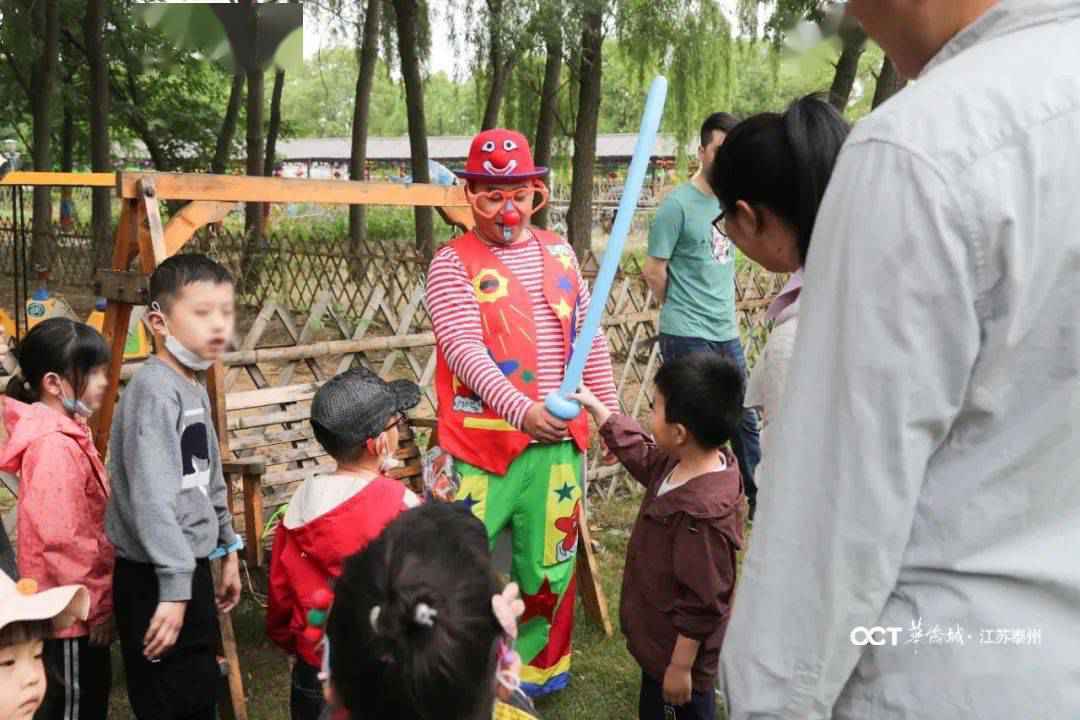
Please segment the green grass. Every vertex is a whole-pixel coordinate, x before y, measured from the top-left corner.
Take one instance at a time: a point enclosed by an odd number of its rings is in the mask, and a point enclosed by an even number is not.
[[[630,529],[637,512],[639,497],[616,499],[593,507],[589,525],[594,529],[594,541],[599,542],[598,558],[601,568],[601,582],[607,597],[616,633],[611,639],[583,615],[579,602],[576,618],[572,683],[568,690],[538,701],[538,709],[543,720],[626,720],[636,717],[640,670],[627,651],[618,627],[618,612],[622,570]],[[288,720],[289,683],[287,658],[267,640],[263,631],[263,610],[246,594],[245,600],[234,613],[234,624],[239,646],[250,719],[255,720]],[[114,648],[114,686],[110,719],[123,720],[133,718],[128,706],[118,649]]]

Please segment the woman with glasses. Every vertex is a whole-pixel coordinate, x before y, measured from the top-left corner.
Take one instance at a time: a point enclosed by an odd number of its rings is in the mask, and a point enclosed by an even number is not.
[[[762,422],[761,439],[763,459],[768,457],[768,425],[779,409],[798,324],[798,305],[802,282],[801,269],[808,253],[814,222],[834,165],[849,128],[840,114],[824,100],[811,95],[794,102],[785,113],[764,113],[748,118],[734,128],[717,152],[707,177],[722,209],[713,226],[747,256],[772,272],[791,273],[791,278],[769,308],[767,318],[774,323],[767,343],[750,376],[745,402],[746,406],[757,410]]]

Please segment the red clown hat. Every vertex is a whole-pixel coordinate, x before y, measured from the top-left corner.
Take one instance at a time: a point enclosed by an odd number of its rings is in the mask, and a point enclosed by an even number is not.
[[[456,175],[466,180],[498,184],[504,184],[542,177],[548,174],[548,167],[535,167],[528,141],[519,132],[503,129],[492,129],[478,133],[472,141],[465,169],[460,171],[456,171]]]

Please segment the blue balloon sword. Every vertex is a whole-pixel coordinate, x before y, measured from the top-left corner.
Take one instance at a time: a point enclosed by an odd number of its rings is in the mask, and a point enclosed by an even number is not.
[[[563,420],[573,420],[581,411],[580,403],[567,398],[579,388],[587,357],[592,346],[620,262],[656,139],[667,92],[667,80],[662,76],[658,76],[652,81],[648,94],[634,152],[612,230],[592,291],[591,303],[580,332],[575,340],[563,381],[558,391],[549,394],[545,400],[545,407],[554,416]]]

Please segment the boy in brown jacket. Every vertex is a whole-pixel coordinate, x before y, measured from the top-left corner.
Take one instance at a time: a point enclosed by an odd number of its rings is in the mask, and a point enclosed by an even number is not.
[[[741,547],[746,505],[742,482],[734,455],[724,446],[737,430],[742,419],[744,381],[740,369],[730,361],[714,353],[695,353],[664,364],[656,376],[656,397],[652,419],[654,438],[649,437],[634,418],[609,412],[586,388],[574,397],[594,416],[605,444],[646,490],[630,539],[624,573],[620,619],[629,650],[643,670],[639,707],[640,720],[713,720],[715,716],[714,684],[723,634],[728,619],[736,574],[736,551]]]

